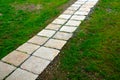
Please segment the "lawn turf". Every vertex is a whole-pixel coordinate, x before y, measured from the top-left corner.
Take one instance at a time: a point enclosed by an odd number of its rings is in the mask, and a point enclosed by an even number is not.
[[[10,52],[17,48],[19,46],[24,43],[29,39],[36,34],[45,27],[46,27],[48,23],[52,22],[52,20],[60,14],[60,13],[66,8],[61,6],[68,4],[67,3],[71,1],[76,1],[74,0],[0,0],[0,59],[6,55]]]
[[[120,78],[120,1],[118,0],[100,0],[99,2],[93,11],[86,20],[82,22],[82,23],[74,34],[71,40],[69,40],[69,41],[63,49],[60,54],[48,68],[39,76],[38,80],[40,79],[41,80],[119,80]]]

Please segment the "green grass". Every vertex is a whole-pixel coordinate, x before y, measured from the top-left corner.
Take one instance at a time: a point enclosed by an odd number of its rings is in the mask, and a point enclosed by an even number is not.
[[[100,0],[99,3],[94,10],[94,12],[90,15],[88,19],[83,22],[75,33],[72,39],[69,41],[60,54],[60,61],[58,62],[57,69],[51,72],[52,78],[54,80],[119,80],[120,78],[120,1],[118,0]]]
[[[0,0],[0,13],[2,16],[0,15],[0,59],[6,55],[10,52],[12,51],[25,42],[30,38],[36,34],[41,30],[57,16],[58,16],[63,9],[59,7],[61,7],[64,4],[70,1],[68,0]],[[31,10],[32,8],[32,6],[31,6],[30,11],[28,8],[24,10],[25,9],[20,9],[23,7],[27,7],[27,5],[31,5],[38,6],[36,5],[40,5],[41,6],[39,10]]]

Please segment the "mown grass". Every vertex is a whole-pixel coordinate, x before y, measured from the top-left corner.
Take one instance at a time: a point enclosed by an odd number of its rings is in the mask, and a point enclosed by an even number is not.
[[[52,76],[53,76],[52,79],[48,79],[51,80],[94,80],[119,80],[120,78],[120,1],[118,0],[100,0],[99,3],[94,10],[94,12],[90,15],[88,19],[83,22],[82,23],[79,28],[75,33],[72,39],[69,41],[60,54],[60,62],[57,63],[59,63],[58,68],[51,72]]]
[[[25,42],[34,35],[42,29],[56,17],[64,9],[60,8],[63,4],[64,4],[70,1],[68,0],[0,0],[0,59],[6,55],[13,50],[17,48],[17,47]],[[32,10],[33,6],[32,5],[36,5],[35,6],[39,5],[41,6],[40,9],[36,10]],[[25,9],[24,11],[24,7],[27,7],[26,4],[32,6],[28,6],[30,7],[30,11],[29,9]],[[22,8],[23,6],[23,10]]]

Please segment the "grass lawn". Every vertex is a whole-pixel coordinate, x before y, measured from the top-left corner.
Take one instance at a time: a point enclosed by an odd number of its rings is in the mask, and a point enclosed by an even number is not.
[[[64,5],[68,4],[71,1],[76,1],[74,0],[0,0],[0,59],[6,55],[10,52],[12,51],[25,42],[30,38],[36,34],[41,30],[57,16],[64,10]]]
[[[44,79],[42,80],[47,80],[45,79],[52,80],[119,80],[120,78],[120,1],[118,0],[100,0],[99,3],[94,10],[94,12],[90,15],[88,19],[83,22],[75,33],[73,37],[67,44],[62,51],[59,56],[51,65],[48,69],[49,70],[45,72],[41,75]],[[43,76],[46,75],[48,76]]]

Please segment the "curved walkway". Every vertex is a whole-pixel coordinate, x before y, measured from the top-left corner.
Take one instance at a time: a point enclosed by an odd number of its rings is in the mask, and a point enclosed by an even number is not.
[[[42,73],[43,71],[49,64],[60,52],[60,51],[67,42],[72,36],[74,31],[79,27],[80,23],[84,20],[89,13],[91,9],[95,6],[98,1],[99,0],[78,0],[74,3],[68,8],[57,18],[44,29],[41,31],[36,35],[25,43],[9,54],[3,58],[0,62],[0,80],[35,80],[38,76],[38,75]]]

